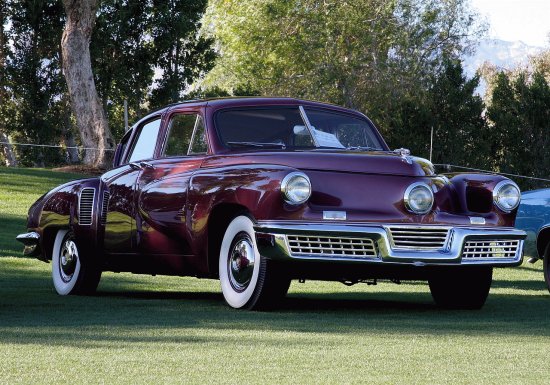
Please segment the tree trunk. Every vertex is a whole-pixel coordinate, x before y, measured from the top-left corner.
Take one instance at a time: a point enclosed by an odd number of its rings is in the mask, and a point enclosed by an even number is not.
[[[98,96],[92,71],[89,45],[96,18],[96,12],[98,4],[98,0],[62,0],[66,12],[67,18],[61,41],[64,74],[67,84],[72,107],[84,147],[98,150],[85,150],[84,163],[90,165],[106,168],[110,163],[113,154],[111,150],[115,145],[103,108]]]
[[[6,166],[11,167],[16,167],[17,165],[17,160],[13,151],[12,145],[10,144],[1,144],[3,151],[2,150],[5,160],[5,162]],[[1,129],[0,131],[0,142],[9,143],[9,139],[7,135]]]
[[[4,14],[5,1],[0,0],[0,109],[4,106],[5,101],[8,99],[5,87],[4,70],[5,72],[6,56],[5,48],[6,41],[4,32],[5,12]],[[2,151],[5,158],[6,166],[11,167],[17,166],[17,160],[10,144],[2,144]],[[4,120],[2,116],[0,116],[0,142],[9,143],[9,139],[5,131]],[[6,111],[0,111],[1,114]]]

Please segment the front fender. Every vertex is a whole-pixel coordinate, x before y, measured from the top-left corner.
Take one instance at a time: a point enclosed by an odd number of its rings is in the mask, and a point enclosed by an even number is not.
[[[193,254],[199,256],[202,260],[206,260],[208,237],[208,225],[211,213],[220,205],[231,205],[241,207],[249,212],[255,220],[289,217],[301,218],[303,211],[308,210],[307,205],[291,206],[284,202],[280,193],[280,184],[283,178],[289,173],[297,170],[290,167],[275,165],[247,165],[210,169],[202,169],[196,172],[190,179],[186,209],[186,226]]]
[[[475,216],[478,214],[491,214],[496,216],[496,226],[513,227],[514,225],[517,212],[517,208],[509,213],[504,212],[494,205],[492,196],[495,186],[501,181],[510,179],[499,175],[475,173],[467,174],[444,174],[448,178],[456,194],[457,203],[461,212],[466,215]]]

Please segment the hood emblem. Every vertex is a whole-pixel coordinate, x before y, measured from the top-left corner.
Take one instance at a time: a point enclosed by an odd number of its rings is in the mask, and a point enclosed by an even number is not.
[[[408,164],[412,164],[413,162],[412,158],[410,156],[410,150],[405,148],[398,148],[400,149],[395,149],[394,152],[395,153],[401,156],[401,158],[407,162]]]

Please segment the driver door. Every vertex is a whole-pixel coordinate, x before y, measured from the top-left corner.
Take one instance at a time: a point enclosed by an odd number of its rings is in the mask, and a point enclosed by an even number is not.
[[[144,164],[149,160],[153,158],[158,138],[161,121],[161,116],[156,116],[139,125],[129,141],[129,151],[122,161],[120,166],[103,175],[103,180],[109,193],[109,200],[105,222],[104,249],[107,254],[132,254],[136,252],[136,209],[135,204],[136,184]]]

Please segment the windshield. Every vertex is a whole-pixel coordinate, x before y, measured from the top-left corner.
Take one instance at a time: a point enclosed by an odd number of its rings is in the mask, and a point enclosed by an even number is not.
[[[219,136],[224,145],[231,148],[247,147],[258,148],[303,149],[326,148],[369,150],[383,150],[383,147],[370,124],[364,119],[348,114],[318,109],[307,108],[300,111],[299,107],[263,107],[259,108],[243,108],[223,110],[216,114],[216,125]]]

